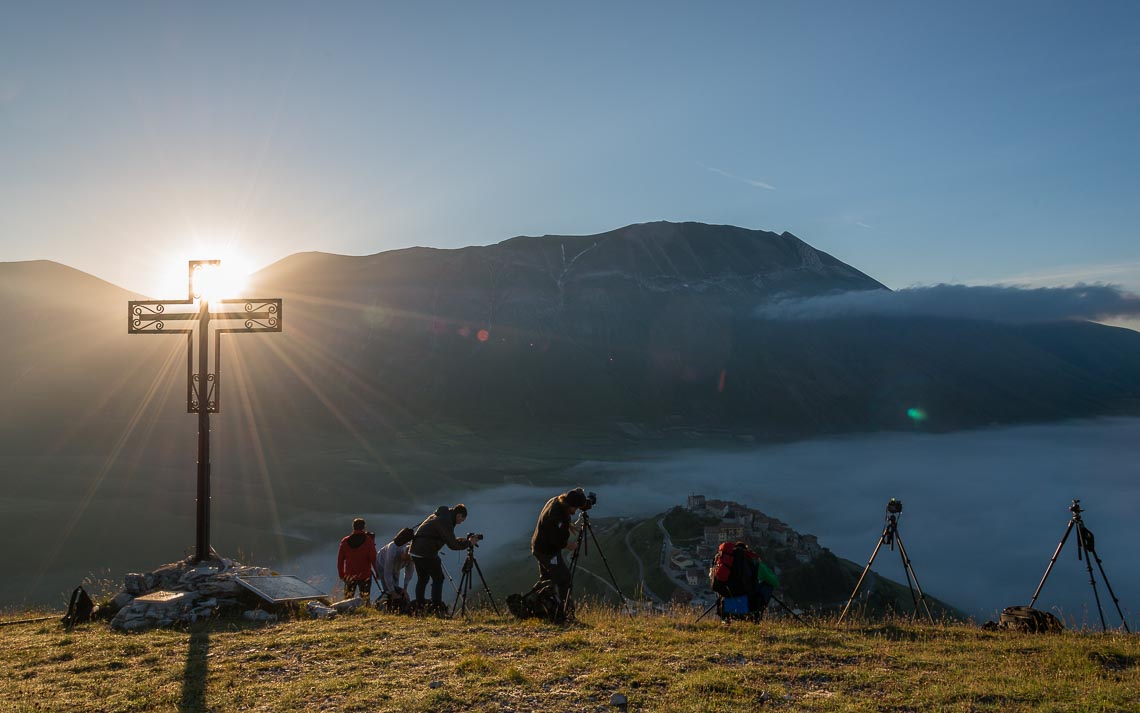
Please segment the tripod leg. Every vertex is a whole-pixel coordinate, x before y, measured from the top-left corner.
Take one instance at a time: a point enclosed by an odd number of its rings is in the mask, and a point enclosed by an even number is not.
[[[459,585],[455,590],[455,603],[451,607],[451,616],[455,616],[457,612],[462,616],[467,616],[467,592],[471,591],[471,570],[464,567],[462,575],[459,575]]]
[[[918,615],[918,602],[920,602],[925,610],[929,620],[933,624],[934,620],[919,583],[908,554],[896,529],[895,535],[895,539],[898,544],[909,586],[912,577],[914,581],[914,585],[918,592],[918,601],[915,602],[915,609],[914,614]],[[914,590],[911,591],[912,601],[914,598]]]
[[[601,556],[610,579],[623,602],[629,601],[620,588],[613,574],[603,550],[593,529],[588,520],[584,522],[584,527],[594,539],[594,545],[598,552]],[[632,608],[629,613],[632,618],[634,614]]]
[[[559,608],[562,619],[566,619],[569,615],[571,610],[570,608],[572,599],[576,572],[580,556],[584,550],[586,541],[586,529],[583,525],[583,529],[579,532],[577,540],[577,546],[574,551],[571,561],[568,567],[568,576],[569,582],[567,586],[565,596],[559,604]]]
[[[441,568],[447,578],[458,596],[459,589],[454,580],[451,576],[445,565],[441,562]]]
[[[838,621],[842,622],[844,618],[855,598],[880,549],[884,542],[887,532],[885,528],[883,533],[880,537],[867,564],[864,569],[843,611],[840,616]]]
[[[1105,574],[1101,560],[1094,551],[1088,553],[1094,557],[1096,561],[1109,594],[1113,601],[1117,612],[1121,619],[1122,625],[1126,633],[1131,633],[1120,607],[1119,602],[1112,589],[1106,574]]]
[[[477,560],[473,558],[472,560],[476,571],[478,574],[485,590],[492,604],[493,609],[497,615],[501,615],[492,593],[485,579]]]
[[[1099,595],[1094,578],[1092,567],[1092,557],[1087,549],[1084,537],[1084,530],[1083,526],[1077,526],[1077,536],[1079,552],[1084,551],[1085,557],[1086,565],[1094,595],[1102,627],[1102,632],[1106,632],[1107,630],[1102,607],[1099,599]]]
[[[704,611],[696,620],[697,623],[702,619],[716,607],[720,602],[720,596],[718,595],[717,599],[707,608]]]
[[[800,623],[807,626],[807,622],[798,615],[784,602],[773,594],[769,598],[778,604],[789,614]]]
[[[1042,589],[1065,543],[1073,528],[1075,518],[1070,520],[1064,534],[1059,543],[1035,592],[1028,606],[1032,608]]]

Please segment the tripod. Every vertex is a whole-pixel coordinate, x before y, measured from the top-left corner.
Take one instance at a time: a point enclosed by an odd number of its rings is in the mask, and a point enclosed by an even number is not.
[[[893,498],[887,503],[884,529],[875,548],[839,618],[839,622],[842,622],[883,544],[887,544],[892,550],[897,542],[908,587],[915,607],[913,615],[917,616],[920,602],[932,624],[934,620],[898,531],[898,518],[901,514],[902,508],[902,502]],[[918,597],[914,596],[917,588]]]
[[[460,582],[457,588],[456,600],[453,606],[452,614],[453,618],[458,610],[461,616],[466,616],[466,605],[472,582],[472,569],[476,571],[490,600],[496,615],[500,614],[492,593],[484,577],[481,569],[474,555],[474,544],[469,544],[467,548],[467,554],[462,566]]]
[[[572,557],[569,567],[569,583],[565,598],[561,604],[561,616],[566,617],[573,612],[572,597],[574,585],[574,578],[578,565],[580,556],[584,554],[588,556],[587,550],[588,546],[587,533],[593,537],[595,546],[601,556],[607,572],[614,587],[623,601],[628,601],[618,585],[595,533],[591,525],[588,513],[582,509],[581,514],[581,526],[577,538],[577,546]],[[633,613],[631,609],[630,613],[632,618]]]
[[[1040,593],[1068,537],[1076,525],[1077,535],[1077,547],[1078,561],[1084,558],[1102,626],[1102,631],[1107,631],[1103,612],[1092,569],[1092,560],[1095,559],[1107,589],[1113,601],[1125,631],[1131,633],[1122,613],[1119,603],[1104,571],[1102,561],[1096,553],[1093,534],[1085,526],[1080,514],[1084,510],[1079,506],[1080,499],[1073,499],[1069,509],[1073,514],[1038,586],[1028,607],[1032,608]]]

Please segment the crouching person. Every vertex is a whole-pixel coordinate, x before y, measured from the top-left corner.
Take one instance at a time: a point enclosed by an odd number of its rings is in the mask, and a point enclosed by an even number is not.
[[[463,550],[472,545],[474,540],[470,538],[457,538],[454,533],[455,527],[466,520],[467,509],[462,503],[450,508],[442,506],[416,528],[410,551],[417,578],[415,591],[416,598],[412,605],[413,611],[443,614],[447,609],[442,600],[443,577],[442,561],[437,553],[445,546],[453,550]],[[431,604],[423,600],[429,580],[431,584]]]
[[[410,605],[410,597],[407,591],[414,571],[414,565],[409,551],[414,531],[406,527],[391,541],[378,551],[376,562],[376,569],[379,574],[379,581],[388,611],[408,613]]]
[[[531,546],[532,556],[537,560],[540,580],[548,580],[554,584],[559,604],[564,604],[571,582],[570,572],[562,556],[562,550],[575,551],[577,547],[577,542],[571,542],[569,538],[575,533],[570,521],[578,510],[586,506],[587,498],[582,489],[578,488],[561,494],[547,501],[540,514],[532,537]]]
[[[342,539],[338,551],[337,562],[338,576],[343,581],[345,599],[352,598],[357,592],[366,604],[370,601],[371,581],[375,570],[377,554],[374,534],[366,531],[364,518],[355,518],[352,524],[353,532]]]
[[[719,596],[717,604],[718,615],[725,621],[735,618],[744,618],[754,621],[760,621],[778,583],[776,576],[762,560],[758,551],[751,550],[745,542],[723,542],[719,547],[709,573],[711,589]]]
[[[779,580],[773,571],[763,562],[759,551],[753,551],[756,556],[754,563],[756,567],[756,574],[755,589],[749,594],[749,609],[754,619],[758,620],[763,617],[775,589],[779,587]]]

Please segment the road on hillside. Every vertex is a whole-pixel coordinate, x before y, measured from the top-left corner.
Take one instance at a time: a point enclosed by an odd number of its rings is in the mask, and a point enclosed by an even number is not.
[[[627,548],[637,562],[638,572],[638,580],[640,583],[644,594],[655,602],[661,603],[663,600],[650,590],[645,580],[643,562],[633,546],[630,538],[634,529],[639,525],[629,529],[627,532],[624,539]]]

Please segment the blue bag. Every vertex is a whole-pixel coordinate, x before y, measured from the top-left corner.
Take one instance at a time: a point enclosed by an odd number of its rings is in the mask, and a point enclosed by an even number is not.
[[[737,597],[725,598],[722,601],[722,613],[728,615],[745,615],[749,614],[749,598],[747,595],[735,596]]]

